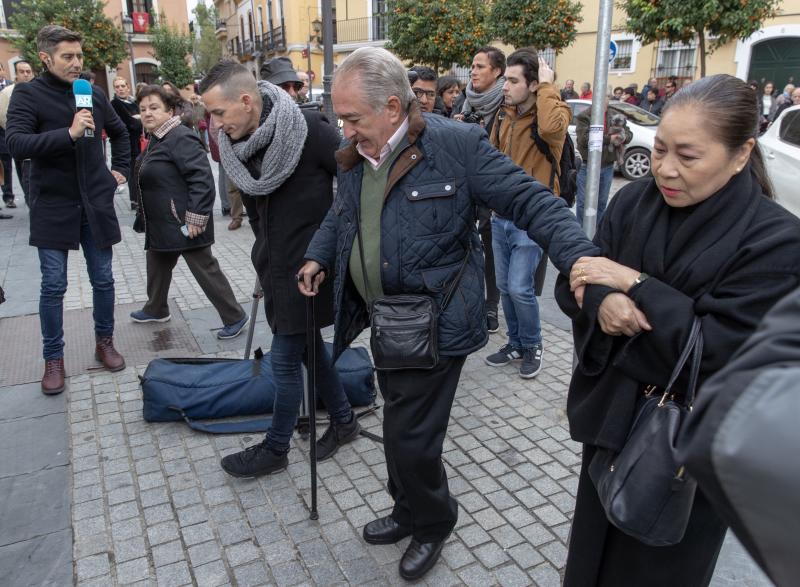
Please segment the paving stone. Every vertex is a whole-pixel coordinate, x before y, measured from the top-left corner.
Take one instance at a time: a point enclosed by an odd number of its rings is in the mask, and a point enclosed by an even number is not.
[[[235,567],[259,558],[261,554],[258,548],[251,541],[247,541],[225,548],[225,555],[228,562],[231,567]]]
[[[507,523],[505,519],[495,510],[491,508],[488,508],[472,514],[474,519],[484,530],[488,531],[501,526]]]
[[[535,547],[528,543],[523,543],[508,549],[508,553],[521,568],[528,569],[537,565],[544,561],[544,558]]]
[[[189,547],[188,551],[191,563],[193,567],[197,567],[212,561],[221,559],[221,550],[219,545],[214,541],[210,541],[204,543]]]
[[[151,552],[154,564],[157,568],[163,566],[179,561],[184,560],[185,556],[184,555],[183,547],[179,539],[174,541],[152,547]]]
[[[529,574],[537,587],[561,587],[561,577],[557,569],[547,563],[544,563],[529,571]]]
[[[115,541],[114,546],[114,550],[115,560],[117,564],[130,560],[147,556],[148,550],[145,544],[143,537],[138,536],[125,540]]]
[[[299,584],[307,580],[307,576],[301,564],[295,561],[289,561],[280,563],[274,565],[270,565],[270,570],[276,585],[280,587]]]
[[[554,541],[539,548],[539,550],[555,567],[560,569],[565,567],[567,556],[567,548],[558,541]]]
[[[109,573],[109,560],[107,554],[99,554],[76,560],[76,572],[79,581],[88,579]]]
[[[263,585],[272,584],[267,571],[262,562],[255,562],[233,569],[237,587],[254,587],[258,585]]]
[[[568,519],[554,506],[549,504],[533,510],[533,512],[542,522],[548,526],[555,526],[568,521]]]
[[[215,587],[227,584],[229,581],[228,573],[222,561],[214,561],[198,567],[193,567],[193,571],[196,583],[198,587]]]
[[[461,542],[456,541],[445,545],[442,551],[442,558],[446,561],[448,566],[453,569],[458,569],[474,562],[475,558],[471,552],[471,550],[464,546]]]
[[[148,559],[145,557],[138,558],[125,562],[118,562],[115,566],[115,571],[118,583],[122,585],[131,584],[151,578],[151,573]]]
[[[526,573],[525,573],[515,565],[508,565],[494,571],[494,575],[499,586],[504,587],[524,587],[530,584],[530,579]]]
[[[181,527],[194,525],[195,524],[206,521],[209,519],[208,513],[205,507],[201,504],[197,504],[177,511],[178,522]]]
[[[120,541],[143,535],[142,525],[140,519],[136,517],[111,524],[111,533],[115,541]]]
[[[159,487],[157,488],[141,491],[140,492],[140,501],[142,506],[146,508],[153,506],[170,502],[170,498],[168,493],[164,487]]]
[[[479,526],[476,523],[467,527],[457,530],[458,535],[468,548],[472,548],[491,540],[491,536]]]
[[[252,534],[248,526],[241,521],[235,521],[220,525],[216,528],[220,539],[220,543],[224,546],[235,544],[253,538]]]
[[[484,566],[491,569],[507,562],[509,559],[507,555],[501,547],[493,542],[491,542],[475,549],[474,554]]]
[[[491,574],[484,569],[480,564],[475,564],[458,571],[457,574],[462,580],[464,584],[469,587],[485,587],[494,583]]]
[[[165,543],[170,541],[179,539],[180,536],[177,524],[173,521],[164,522],[152,527],[148,527],[147,532],[148,540],[151,546]]]
[[[156,569],[156,576],[159,587],[178,587],[192,583],[191,577],[187,563],[184,561],[179,561]]]
[[[357,559],[339,562],[343,573],[350,583],[356,585],[362,585],[379,577],[380,573],[373,558],[368,557],[357,558]]]

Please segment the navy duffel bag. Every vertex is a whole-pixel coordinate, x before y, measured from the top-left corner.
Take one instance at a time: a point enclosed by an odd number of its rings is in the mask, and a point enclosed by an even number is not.
[[[212,433],[238,433],[265,432],[272,418],[264,418],[216,423],[202,423],[197,420],[259,415],[272,413],[276,392],[269,353],[262,355],[258,350],[256,359],[182,358],[152,360],[140,379],[143,392],[143,418],[149,422],[184,421],[194,429]],[[335,363],[345,392],[352,406],[367,406],[373,404],[376,396],[373,366],[365,347],[346,349]],[[332,346],[326,342],[327,353],[331,354]]]

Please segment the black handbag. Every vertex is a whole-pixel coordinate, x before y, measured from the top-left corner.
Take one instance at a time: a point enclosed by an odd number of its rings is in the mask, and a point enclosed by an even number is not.
[[[431,296],[423,294],[402,294],[400,295],[387,295],[376,298],[369,303],[369,310],[371,333],[370,344],[375,368],[381,370],[420,369],[428,370],[436,367],[439,361],[438,338],[438,319],[440,312],[435,300]],[[451,284],[442,302],[441,311],[445,310],[462,276],[469,259],[469,248],[458,273]],[[359,210],[357,221],[360,260],[366,291],[371,291],[365,266],[361,230],[361,219]]]
[[[625,445],[619,453],[599,448],[589,464],[589,475],[595,486],[609,521],[621,531],[650,546],[667,546],[676,544],[682,540],[688,524],[697,485],[695,480],[689,477],[676,455],[676,441],[683,421],[689,414],[694,398],[702,355],[703,341],[700,318],[695,318],[687,343],[681,354],[663,394],[659,394],[655,386],[647,386]],[[691,355],[688,387],[682,401],[673,393],[673,386]]]

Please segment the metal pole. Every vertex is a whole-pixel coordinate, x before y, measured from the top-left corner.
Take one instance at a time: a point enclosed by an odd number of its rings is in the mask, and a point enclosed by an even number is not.
[[[309,72],[312,72],[311,52],[310,35],[309,37],[309,41],[307,44],[307,70],[306,75],[309,76],[308,85],[309,83],[308,94],[308,101],[311,102],[313,101],[313,82],[310,78]]]
[[[332,105],[331,90],[334,64],[333,63],[333,42],[334,38],[332,0],[322,0],[323,37],[324,43],[324,64],[323,87],[323,112],[332,124],[336,124],[336,119]]]
[[[588,238],[593,238],[596,231],[597,219],[598,194],[599,190],[605,111],[605,103],[607,92],[607,82],[609,63],[611,25],[613,9],[613,0],[601,0],[599,14],[593,89],[588,147],[588,163],[586,187],[584,195],[584,205],[583,228]]]

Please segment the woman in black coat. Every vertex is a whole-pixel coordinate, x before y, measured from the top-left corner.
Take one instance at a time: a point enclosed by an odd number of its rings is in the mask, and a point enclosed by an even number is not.
[[[701,492],[697,491],[686,534],[680,543],[666,547],[649,547],[609,524],[587,469],[598,447],[619,451],[625,444],[637,403],[647,385],[665,386],[695,318],[700,317],[705,342],[701,367],[701,381],[720,369],[749,335],[772,305],[800,283],[800,221],[774,202],[756,138],[758,133],[757,98],[744,82],[725,74],[701,79],[677,93],[667,105],[656,135],[653,156],[653,179],[631,183],[616,195],[604,216],[595,239],[606,257],[583,258],[574,264],[569,279],[561,278],[557,286],[557,302],[573,318],[575,346],[580,360],[570,386],[567,408],[572,438],[585,444],[564,585],[582,587],[592,585],[700,586],[709,584],[726,528]]]
[[[134,322],[167,322],[170,318],[167,298],[173,269],[182,256],[201,287],[219,313],[224,327],[216,334],[220,338],[232,338],[240,334],[248,320],[210,248],[213,243],[213,222],[209,222],[215,197],[213,177],[200,137],[182,125],[175,111],[175,99],[159,86],[150,85],[142,89],[137,96],[144,128],[150,135],[150,140],[134,171],[134,178],[140,193],[139,217],[136,222],[144,228],[147,257],[147,283],[148,301],[142,310],[131,313]]]

